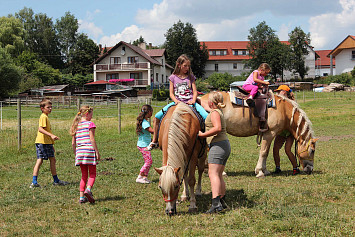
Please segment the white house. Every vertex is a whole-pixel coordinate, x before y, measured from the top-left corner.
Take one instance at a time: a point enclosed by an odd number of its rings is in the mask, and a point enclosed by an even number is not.
[[[247,48],[249,41],[204,41],[199,43],[202,45],[205,44],[207,47],[209,55],[209,58],[206,64],[205,71],[206,72],[205,76],[207,77],[215,72],[224,73],[226,72],[234,76],[238,76],[245,72],[249,72],[251,69],[246,67],[244,61],[250,59],[249,52]],[[307,73],[306,77],[310,77],[314,78],[316,74],[315,65],[315,61],[317,56],[315,52],[312,47],[308,47],[309,54],[306,56],[305,61],[306,65],[309,69]],[[285,71],[283,77],[285,79],[297,78],[299,76],[289,71]],[[282,43],[289,44],[287,41],[282,41]]]
[[[146,44],[144,43],[140,45],[140,47],[122,41],[110,48],[98,58],[93,66],[94,68],[94,81],[104,80],[130,86],[134,88],[145,88],[149,85],[159,85],[168,83],[168,78],[174,68],[166,63],[166,49],[146,49]]]
[[[328,57],[332,58],[336,58],[336,74],[334,72],[333,75],[338,75],[339,75],[343,73],[352,71],[354,69],[355,65],[355,36],[349,35],[339,44],[339,45],[328,54]]]

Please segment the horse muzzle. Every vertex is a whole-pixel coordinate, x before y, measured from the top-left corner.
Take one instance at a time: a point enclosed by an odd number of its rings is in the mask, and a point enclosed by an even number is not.
[[[313,169],[313,165],[307,164],[306,167],[305,165],[303,170],[306,174],[310,175],[312,173]]]
[[[167,207],[169,206],[167,205],[165,212],[167,215],[172,216],[177,214],[176,208],[176,204],[171,207]]]

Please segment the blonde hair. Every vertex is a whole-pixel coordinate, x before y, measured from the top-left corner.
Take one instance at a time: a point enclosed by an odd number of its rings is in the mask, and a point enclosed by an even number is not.
[[[219,108],[224,108],[226,106],[223,102],[223,96],[220,92],[214,91],[209,94],[209,100],[213,103]]]
[[[271,71],[271,67],[266,63],[264,63],[260,64],[260,65],[258,69],[258,70]]]
[[[40,108],[43,108],[47,105],[52,105],[52,104],[51,100],[45,98],[43,99],[42,100],[39,105],[40,105]]]
[[[76,115],[73,121],[70,131],[71,136],[75,136],[79,122],[80,122],[84,114],[85,117],[87,115],[85,114],[91,113],[93,110],[93,108],[87,105],[83,105],[80,109],[78,113]]]
[[[189,75],[187,76],[193,76],[193,74],[191,68],[191,61],[186,54],[181,54],[183,55],[180,55],[176,62],[175,68],[172,74],[176,75],[180,74],[181,65],[186,62],[189,62],[190,64],[189,70],[187,74]]]

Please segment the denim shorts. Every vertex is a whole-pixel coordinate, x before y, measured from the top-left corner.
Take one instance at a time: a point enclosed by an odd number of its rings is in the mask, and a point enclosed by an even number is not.
[[[54,149],[53,144],[47,144],[35,143],[36,147],[37,159],[41,159],[48,160],[48,158],[55,157],[54,154]]]

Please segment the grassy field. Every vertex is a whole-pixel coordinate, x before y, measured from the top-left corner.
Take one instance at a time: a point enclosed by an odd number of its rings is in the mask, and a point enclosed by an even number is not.
[[[67,186],[59,187],[53,186],[48,162],[44,162],[41,168],[38,180],[42,187],[37,189],[29,189],[36,157],[34,143],[40,111],[38,107],[22,107],[22,150],[17,150],[17,130],[16,107],[3,107],[3,128],[0,132],[0,236],[113,236],[275,236],[355,236],[355,213],[355,160],[355,95],[348,92],[326,93],[316,93],[316,100],[313,93],[307,92],[303,101],[303,93],[297,93],[298,101],[312,122],[316,137],[321,138],[317,144],[315,159],[315,169],[313,174],[292,176],[292,167],[282,150],[281,167],[283,171],[280,175],[271,175],[259,180],[255,177],[254,170],[260,150],[256,148],[255,137],[239,138],[229,136],[232,146],[232,152],[226,167],[227,202],[232,209],[223,214],[209,215],[203,214],[209,208],[211,195],[208,176],[203,177],[203,195],[198,198],[198,212],[193,214],[188,213],[188,203],[180,203],[177,208],[178,215],[170,218],[164,214],[165,204],[158,186],[158,175],[152,168],[148,177],[154,182],[148,185],[136,184],[135,179],[144,161],[136,147],[135,120],[139,109],[138,105],[123,105],[122,133],[118,135],[117,122],[117,108],[95,107],[93,120],[97,126],[96,138],[103,161],[98,166],[98,175],[93,190],[96,200],[96,205],[78,205],[80,169],[74,166],[74,156],[71,149],[71,138],[68,131],[77,109],[54,108],[50,117],[53,133],[61,138],[55,143],[58,175],[60,179],[70,182]],[[152,153],[154,167],[161,167],[161,151],[155,149]],[[273,157],[269,155],[267,166],[270,171],[274,170]],[[153,102],[155,112],[165,104]]]

